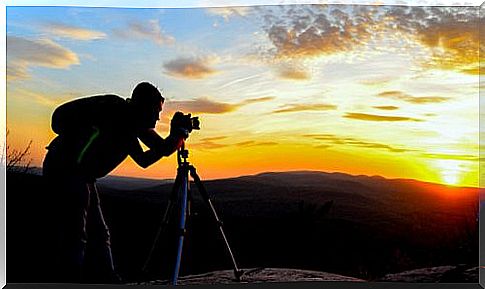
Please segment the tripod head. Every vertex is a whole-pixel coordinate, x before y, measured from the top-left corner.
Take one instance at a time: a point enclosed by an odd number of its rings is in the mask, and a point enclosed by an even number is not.
[[[177,155],[178,165],[180,166],[184,164],[188,164],[188,159],[187,161],[188,156],[188,152],[189,153],[187,149],[185,149],[185,141],[179,149],[178,148]]]

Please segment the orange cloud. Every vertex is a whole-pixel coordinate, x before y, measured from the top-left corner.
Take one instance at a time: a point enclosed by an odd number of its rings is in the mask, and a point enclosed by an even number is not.
[[[165,72],[172,76],[190,79],[200,79],[205,78],[218,72],[209,66],[208,60],[204,59],[180,58],[164,63]]]
[[[461,21],[456,17],[446,15],[442,15],[440,21],[431,23],[426,27],[418,29],[418,38],[421,43],[433,49],[433,57],[428,66],[452,70],[457,69],[466,73],[478,74],[479,58],[479,39],[478,18],[467,19],[469,21]]]
[[[335,54],[354,50],[358,46],[365,44],[372,38],[373,29],[379,29],[371,15],[375,13],[375,8],[370,8],[355,6],[352,7],[352,12],[349,13],[347,7],[330,9],[326,6],[310,5],[303,5],[299,7],[286,7],[277,12],[267,8],[263,17],[264,22],[263,27],[275,49],[269,52],[277,58],[288,58],[290,59]]]
[[[249,99],[243,101],[242,104],[249,104],[263,102],[270,101],[275,99],[275,97],[271,96],[267,96],[269,97],[264,97]]]
[[[293,59],[335,54],[357,50],[373,41],[399,33],[401,40],[413,41],[425,47],[430,48],[431,58],[422,63],[425,67],[452,70],[467,73],[478,73],[480,43],[479,38],[479,21],[485,21],[479,19],[476,7],[414,7],[386,6],[375,7],[352,6],[348,5],[333,9],[327,6],[303,5],[297,8],[291,7],[274,11],[268,8],[262,18],[264,23],[263,28],[274,48],[267,52],[278,59],[285,58]]]
[[[377,149],[381,149],[386,150],[392,152],[410,152],[415,150],[403,148],[399,148],[384,144],[366,141],[353,138],[349,137],[344,137],[332,134],[308,134],[302,136],[312,138],[325,143],[315,146],[321,148],[327,148],[331,147],[335,145],[345,145],[361,147],[366,148]]]
[[[243,106],[252,104],[254,103],[268,101],[274,99],[274,97],[265,97],[249,99],[234,104],[222,102],[218,102],[210,99],[206,97],[203,97],[190,100],[182,100],[166,101],[166,104],[164,104],[165,109],[170,114],[177,111],[189,112],[193,114],[219,114],[232,112],[238,109]]]
[[[389,116],[376,115],[372,114],[356,113],[346,113],[344,116],[345,118],[361,120],[370,121],[390,121],[394,122],[399,121],[422,121],[424,120],[409,117]]]
[[[228,137],[225,136],[220,136],[216,137],[212,137],[204,138],[200,141],[213,141],[225,139]]]
[[[68,25],[60,23],[49,23],[44,26],[46,31],[53,34],[57,36],[69,38],[79,40],[93,40],[105,38],[106,34],[102,32],[73,26]]]
[[[33,40],[21,37],[13,36],[7,36],[7,79],[12,80],[27,78],[29,77],[28,72],[29,67],[41,66],[44,67],[60,69],[64,69],[76,64],[80,63],[77,55],[69,49],[65,48],[51,40],[43,39]]]
[[[206,140],[204,141],[203,141],[195,143],[191,143],[190,146],[191,148],[202,149],[202,150],[209,149],[216,149],[226,147],[229,145],[217,143],[213,141]]]
[[[417,104],[439,103],[441,103],[450,100],[450,98],[446,97],[432,96],[418,97],[414,97],[401,91],[386,91],[378,94],[378,96],[383,97],[392,98],[406,101],[407,102]]]
[[[318,111],[329,110],[333,110],[337,109],[337,105],[325,104],[291,104],[277,110],[273,111],[273,113],[286,113],[291,112],[310,111]]]
[[[242,104],[233,104],[215,101],[208,98],[197,98],[190,100],[168,101],[165,105],[169,111],[179,111],[190,112],[194,114],[199,114],[203,113],[212,114],[218,114],[231,112],[239,108]]]
[[[374,108],[382,110],[395,110],[399,109],[399,107],[393,106],[373,106],[373,108]]]
[[[204,149],[217,149],[226,147],[230,146],[247,147],[262,146],[266,146],[277,145],[278,143],[271,141],[256,141],[252,140],[240,142],[239,143],[227,144],[216,143],[215,141],[225,139],[228,137],[214,137],[210,138],[207,138],[203,139],[199,142],[194,143],[189,145],[193,148]]]
[[[386,18],[388,21],[388,26],[392,26],[405,33],[422,45],[431,49],[432,57],[429,61],[423,64],[425,67],[459,71],[466,73],[471,73],[478,72],[479,58],[480,39],[479,34],[479,22],[484,20],[479,18],[476,7],[408,7],[404,8],[389,9],[386,14]]]
[[[278,76],[281,78],[291,80],[306,80],[310,79],[310,76],[307,71],[301,69],[297,69],[285,68],[284,69],[280,69],[278,72]]]
[[[242,142],[234,144],[236,146],[246,147],[259,146],[267,146],[276,145],[279,143],[270,141],[266,142],[263,142],[249,141],[246,141]]]
[[[370,86],[376,86],[383,85],[390,82],[392,79],[389,77],[376,77],[374,78],[366,79],[359,81],[362,84]]]

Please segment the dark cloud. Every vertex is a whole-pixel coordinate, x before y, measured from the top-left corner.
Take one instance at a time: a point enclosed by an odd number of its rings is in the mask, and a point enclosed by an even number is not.
[[[273,113],[286,113],[291,112],[310,111],[318,111],[333,110],[337,109],[337,105],[325,104],[291,104],[283,107],[279,109],[273,111]]]
[[[197,58],[179,58],[168,62],[164,64],[165,72],[172,76],[190,79],[202,79],[217,73],[217,71],[209,66],[209,62],[207,59]]]
[[[343,116],[346,118],[359,120],[370,121],[375,121],[380,122],[384,121],[389,122],[389,121],[393,122],[408,121],[412,121],[416,122],[424,120],[409,117],[393,116],[386,116],[370,114],[360,113],[347,113]]]
[[[410,103],[419,104],[440,103],[450,100],[450,98],[448,97],[433,96],[415,97],[405,93],[401,91],[386,91],[378,94],[378,96],[402,100]]]

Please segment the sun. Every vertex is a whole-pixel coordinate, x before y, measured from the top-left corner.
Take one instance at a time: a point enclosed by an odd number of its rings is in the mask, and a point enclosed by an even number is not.
[[[441,177],[441,181],[446,184],[455,186],[460,184],[464,173],[462,167],[462,161],[458,160],[440,160],[435,160],[436,167],[440,170],[439,174]]]
[[[454,171],[452,172],[446,172],[442,174],[442,178],[444,183],[448,185],[458,185],[459,181],[459,172]]]

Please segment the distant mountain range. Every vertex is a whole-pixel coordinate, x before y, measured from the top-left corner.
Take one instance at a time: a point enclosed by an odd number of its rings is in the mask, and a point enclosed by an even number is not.
[[[275,218],[290,214],[299,214],[299,211],[313,207],[315,211],[329,202],[333,205],[330,212],[332,217],[349,220],[391,231],[423,233],[428,234],[433,238],[437,237],[436,232],[446,232],[449,228],[462,228],[464,220],[474,219],[478,217],[478,201],[479,188],[456,187],[405,179],[388,179],[378,176],[357,176],[341,173],[329,173],[314,171],[293,171],[291,172],[268,172],[255,175],[216,180],[203,181],[215,204],[219,204],[224,213],[233,216],[243,216],[264,217],[271,216]],[[111,196],[155,203],[162,203],[166,201],[173,185],[169,180],[160,181],[110,177],[100,182],[103,193]],[[132,187],[137,186],[141,189],[134,191],[119,188],[133,181]],[[196,192],[193,199],[200,200]]]
[[[268,172],[249,176],[203,181],[225,226],[227,235],[242,267],[290,268],[305,269],[335,273],[367,280],[415,269],[466,264],[463,270],[477,267],[479,194],[481,189],[456,187],[405,179],[388,179],[377,176],[355,176],[347,174],[312,171],[294,171],[290,172]],[[132,281],[147,255],[173,186],[173,181],[108,176],[99,180],[100,194],[104,212],[113,237],[113,251],[122,274]],[[32,243],[32,237],[44,234],[46,221],[42,218],[46,213],[50,194],[41,177],[33,174],[7,174],[8,229],[10,281],[42,280],[41,262],[50,258],[43,248],[49,245],[47,240]],[[217,228],[202,202],[195,186],[191,184],[193,198],[187,247],[182,275],[196,274],[229,268],[227,257],[218,238]],[[171,263],[162,258],[156,258],[152,267],[155,280],[165,278]],[[175,232],[168,230],[163,236],[160,251],[167,252]],[[28,268],[23,260],[31,260]],[[394,280],[402,278],[389,275]]]

